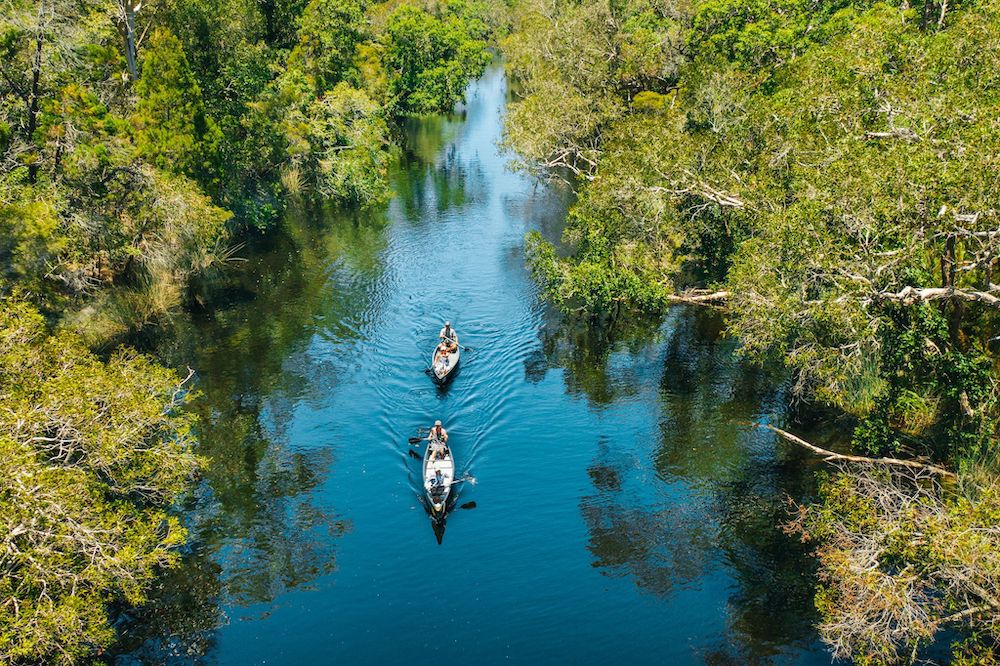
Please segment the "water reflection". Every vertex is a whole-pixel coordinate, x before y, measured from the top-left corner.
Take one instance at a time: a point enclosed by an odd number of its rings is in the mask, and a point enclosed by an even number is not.
[[[580,512],[587,525],[593,566],[609,577],[631,579],[640,589],[666,600],[683,588],[697,588],[720,576],[728,580],[727,635],[701,656],[707,663],[745,663],[779,655],[791,646],[814,643],[811,562],[803,547],[778,528],[788,517],[788,497],[805,498],[815,491],[813,477],[800,452],[777,446],[773,436],[742,424],[784,413],[788,391],[780,369],[759,367],[739,360],[734,341],[723,337],[721,316],[709,310],[674,310],[663,325],[655,321],[614,322],[594,330],[571,320],[556,326],[543,337],[544,355],[533,357],[524,365],[527,378],[540,382],[548,368],[562,368],[565,390],[609,411],[608,421],[617,421],[616,411],[652,398],[659,402],[658,430],[650,447],[645,436],[612,426],[598,436],[594,458],[587,471],[592,488],[580,501]],[[649,386],[657,387],[655,397],[641,394]]]
[[[622,450],[619,443],[602,436],[594,463],[588,470],[596,492],[581,499],[581,511],[590,532],[588,548],[594,557],[593,566],[601,568],[609,575],[630,577],[642,589],[660,596],[669,596],[676,588],[700,577],[706,565],[706,553],[713,545],[712,524],[705,512],[706,507],[694,503],[660,502],[652,504],[644,502],[646,488],[640,483],[633,484],[626,481],[641,462]]]
[[[229,620],[222,609],[252,609],[253,614],[268,613],[268,605],[286,591],[304,586],[337,569],[337,540],[351,530],[351,524],[315,497],[335,462],[332,448],[297,448],[288,433],[296,405],[321,402],[324,391],[337,384],[342,373],[352,371],[351,356],[315,354],[313,340],[334,341],[339,349],[360,346],[379,311],[371,286],[383,276],[378,256],[385,246],[384,225],[380,219],[291,208],[280,235],[245,252],[250,258],[200,288],[205,311],[175,321],[169,335],[154,341],[160,353],[180,367],[187,363],[198,369],[199,399],[193,404],[199,419],[200,451],[209,461],[201,488],[183,509],[191,544],[183,566],[169,573],[149,604],[128,618],[120,651],[133,653],[118,660],[126,664],[132,659],[157,662],[194,658],[211,650],[214,630]],[[328,289],[329,281],[336,280],[339,289]]]
[[[616,366],[616,362],[652,349],[652,344],[661,337],[659,318],[624,317],[602,323],[587,319],[570,317],[562,318],[549,310],[546,324],[541,333],[542,348],[525,361],[525,376],[530,381],[540,381],[550,368],[563,368],[566,388],[571,395],[583,395],[595,406],[605,405],[635,394],[648,378],[640,375],[638,365],[630,362]]]

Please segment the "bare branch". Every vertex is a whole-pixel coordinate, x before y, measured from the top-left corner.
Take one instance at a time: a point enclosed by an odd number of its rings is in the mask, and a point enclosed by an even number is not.
[[[757,428],[761,427],[771,430],[787,440],[824,457],[825,461],[846,461],[851,462],[906,467],[911,469],[927,471],[948,478],[958,478],[955,473],[938,466],[931,464],[921,463],[917,461],[883,457],[877,458],[837,453],[814,445],[793,434],[769,424],[763,423],[751,423],[750,426]]]

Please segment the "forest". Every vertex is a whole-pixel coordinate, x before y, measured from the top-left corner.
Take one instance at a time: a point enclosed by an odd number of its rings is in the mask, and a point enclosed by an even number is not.
[[[997,496],[999,288],[994,281],[998,246],[1000,18],[995,2],[906,2],[708,0],[659,3],[639,1],[566,3],[526,0],[516,6],[513,32],[504,42],[510,70],[524,95],[512,105],[505,141],[521,157],[520,169],[572,183],[579,191],[560,250],[536,234],[527,240],[533,268],[550,298],[568,311],[598,321],[685,303],[720,308],[746,359],[781,362],[795,376],[795,400],[836,410],[848,417],[855,462],[844,462],[824,481],[819,503],[799,507],[784,528],[812,545],[818,561],[820,632],[835,657],[865,663],[910,662],[945,632],[954,632],[954,663],[995,663],[1000,602],[1000,529]]]
[[[627,317],[658,317],[677,306],[717,308],[748,362],[781,364],[793,378],[795,410],[833,412],[848,431],[845,450],[818,452],[829,460],[816,501],[792,503],[781,529],[810,548],[816,563],[819,634],[834,658],[866,664],[913,663],[942,646],[955,664],[997,664],[1000,614],[1000,333],[1000,264],[1000,7],[988,0],[658,0],[2,0],[0,15],[0,553],[0,662],[74,664],[97,657],[116,643],[115,615],[144,602],[159,573],[178,563],[187,532],[173,509],[204,468],[189,403],[199,400],[195,381],[122,343],[198,301],[195,282],[238,261],[244,243],[274,232],[290,203],[319,209],[379,207],[392,197],[387,177],[405,118],[450,111],[499,51],[514,90],[502,142],[518,170],[576,193],[559,245],[529,233],[524,250],[544,296],[571,317],[596,329]]]
[[[449,110],[492,58],[487,48],[500,26],[497,11],[479,2],[367,2],[363,0],[266,1],[4,0],[0,14],[0,442],[3,473],[0,483],[0,661],[7,663],[76,663],[100,654],[115,641],[114,618],[122,607],[141,605],[159,571],[176,563],[186,532],[171,509],[200,473],[194,425],[183,405],[195,397],[190,380],[119,344],[138,331],[193,303],[192,280],[226,269],[246,239],[269,233],[291,199],[313,206],[374,206],[389,197],[386,169],[396,150],[395,128],[403,117]]]

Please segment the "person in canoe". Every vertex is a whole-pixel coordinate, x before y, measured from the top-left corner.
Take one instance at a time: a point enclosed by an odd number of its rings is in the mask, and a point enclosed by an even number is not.
[[[456,343],[456,336],[454,331],[451,326],[450,321],[445,321],[444,327],[440,330],[439,336],[443,341],[448,342],[454,344]]]
[[[450,361],[450,354],[457,352],[458,347],[457,343],[451,338],[443,338],[441,343],[438,345],[436,354],[435,363],[442,362],[447,365]]]
[[[447,447],[448,435],[447,431],[443,428],[440,420],[437,420],[432,428],[431,428],[427,438],[431,447],[430,460],[442,459],[446,456],[448,451]]]

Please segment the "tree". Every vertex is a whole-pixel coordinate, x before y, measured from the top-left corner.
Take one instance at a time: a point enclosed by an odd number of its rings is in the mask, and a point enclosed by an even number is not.
[[[449,111],[455,103],[461,100],[468,81],[482,73],[490,58],[484,41],[473,38],[467,25],[454,15],[436,16],[422,9],[409,5],[402,5],[389,17],[383,39],[385,66],[390,71],[389,90],[398,109],[404,113],[429,113]]]
[[[189,397],[177,375],[132,352],[118,352],[106,364],[90,354],[73,334],[47,335],[42,317],[22,302],[7,300],[0,309],[0,398],[5,406],[0,416],[0,532],[3,542],[0,558],[0,657],[6,662],[74,663],[101,650],[115,635],[109,623],[109,605],[119,600],[140,604],[157,570],[176,561],[175,547],[184,541],[184,529],[165,511],[186,487],[200,463],[193,453],[192,419],[178,410]]]
[[[331,89],[339,82],[345,80],[353,64],[356,48],[361,39],[365,13],[365,4],[354,0],[313,0],[305,7],[299,22],[298,41],[289,58],[289,67],[299,69],[308,77],[319,94]]]
[[[917,474],[865,467],[843,468],[837,476],[827,480],[822,489],[823,504],[798,507],[798,513],[786,529],[817,545],[821,584],[816,603],[824,617],[819,629],[836,658],[871,664],[895,663],[909,657],[946,629],[961,629],[966,633],[979,634],[979,642],[996,647],[996,628],[1000,618],[1000,496],[995,481],[977,488],[971,497],[946,490]]]
[[[515,5],[515,32],[502,42],[511,76],[517,84],[519,95],[512,103],[505,127],[504,144],[520,155],[519,167],[539,176],[559,176],[567,172],[584,180],[592,178],[601,156],[606,130],[627,113],[632,96],[644,92],[664,94],[675,86],[683,58],[684,27],[689,19],[681,3],[650,4],[642,0],[625,3],[590,0],[580,3],[555,3],[544,0],[528,0]]]
[[[142,63],[142,75],[136,87],[138,100],[133,118],[137,154],[159,168],[205,179],[213,168],[213,158],[221,135],[216,124],[205,112],[200,88],[190,67],[179,40],[167,29],[159,28],[153,32]]]

